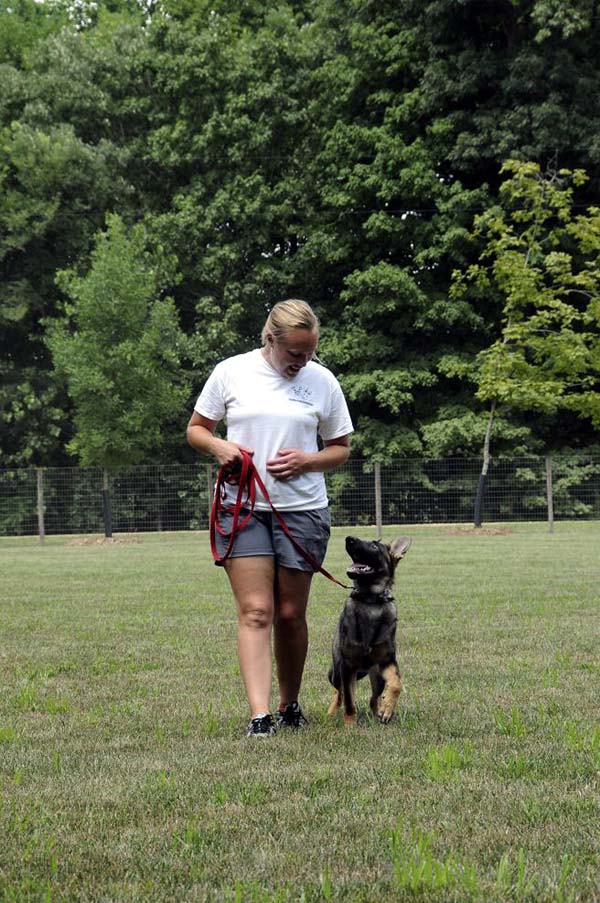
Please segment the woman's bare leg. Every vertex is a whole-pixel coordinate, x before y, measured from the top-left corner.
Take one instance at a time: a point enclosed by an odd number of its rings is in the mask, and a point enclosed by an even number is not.
[[[276,575],[275,596],[274,645],[280,696],[280,708],[298,699],[308,646],[308,632],[306,618],[306,611],[312,577],[312,572],[278,566]]]
[[[270,711],[272,664],[271,639],[274,611],[274,559],[269,556],[255,556],[243,558],[230,558],[225,566],[238,607],[238,658],[252,717]]]

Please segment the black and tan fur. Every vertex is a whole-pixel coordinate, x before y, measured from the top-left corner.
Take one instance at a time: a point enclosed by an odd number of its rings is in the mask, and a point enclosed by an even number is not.
[[[381,723],[387,724],[393,716],[402,685],[396,658],[396,633],[397,615],[396,604],[391,591],[396,566],[410,546],[410,539],[403,537],[396,538],[390,545],[375,541],[365,541],[349,536],[346,540],[346,549],[353,562],[347,572],[354,585],[343,609],[333,641],[333,660],[328,677],[335,690],[328,714],[333,715],[344,705],[344,720],[346,724],[355,724],[357,719],[356,698],[356,682],[368,674],[372,690],[370,707]]]

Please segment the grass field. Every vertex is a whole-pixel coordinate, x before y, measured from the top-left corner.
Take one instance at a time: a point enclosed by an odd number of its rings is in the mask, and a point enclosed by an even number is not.
[[[235,652],[235,616],[224,573],[212,565],[206,535],[174,534],[125,537],[112,544],[66,538],[1,540],[0,662],[3,688],[0,705],[0,900],[288,901],[471,900],[591,901],[600,899],[600,523],[559,524],[551,536],[542,525],[507,526],[476,535],[464,527],[405,527],[414,545],[398,569],[399,655],[405,686],[394,723],[384,728],[367,716],[367,686],[360,683],[361,721],[354,730],[327,719],[329,649],[345,591],[316,576],[309,612],[310,648],[302,702],[311,724],[304,733],[248,743],[243,736],[247,715]],[[326,565],[339,577],[345,572],[344,530],[334,530]]]

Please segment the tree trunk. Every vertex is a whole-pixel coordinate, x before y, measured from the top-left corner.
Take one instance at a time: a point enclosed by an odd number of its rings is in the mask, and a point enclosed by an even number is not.
[[[484,440],[482,470],[479,478],[475,500],[474,515],[474,528],[481,528],[482,524],[482,513],[489,466],[491,458],[490,453],[490,442],[496,407],[496,400],[494,399],[491,405],[489,418]]]

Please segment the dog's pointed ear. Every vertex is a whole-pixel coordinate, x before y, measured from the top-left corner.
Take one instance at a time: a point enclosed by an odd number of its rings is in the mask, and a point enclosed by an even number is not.
[[[391,555],[395,566],[404,557],[411,544],[411,540],[407,537],[398,537],[393,540],[389,547]]]

